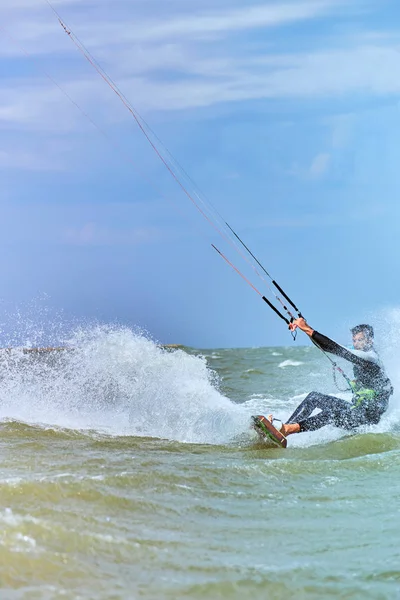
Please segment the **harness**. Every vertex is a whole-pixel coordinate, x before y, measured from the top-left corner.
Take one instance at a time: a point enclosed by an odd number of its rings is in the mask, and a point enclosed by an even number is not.
[[[352,409],[359,408],[363,406],[368,409],[373,401],[377,400],[378,394],[375,390],[363,387],[357,380],[351,380],[350,383],[351,389],[353,394],[352,401],[353,404]]]

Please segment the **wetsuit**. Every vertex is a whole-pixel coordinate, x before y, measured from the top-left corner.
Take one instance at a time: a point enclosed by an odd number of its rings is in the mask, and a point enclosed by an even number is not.
[[[349,350],[316,331],[312,335],[313,341],[324,351],[333,354],[353,363],[354,379],[352,383],[353,393],[353,398],[351,402],[316,392],[311,392],[299,406],[290,417],[287,423],[299,423],[301,431],[309,431],[318,429],[330,423],[342,428],[351,429],[364,424],[377,424],[387,408],[390,396],[393,392],[393,387],[375,350],[371,349],[367,351],[357,350]],[[316,416],[310,416],[315,409],[322,410]]]

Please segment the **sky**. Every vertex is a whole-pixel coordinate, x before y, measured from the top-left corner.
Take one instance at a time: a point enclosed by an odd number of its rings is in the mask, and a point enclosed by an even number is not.
[[[200,213],[160,161],[129,112],[63,31],[52,7],[95,58],[191,178],[190,193],[196,189],[238,233],[267,270],[292,297],[313,327],[344,343],[350,327],[400,305],[399,261],[400,61],[400,4],[394,0],[294,0],[290,1],[222,0],[57,0],[0,0],[0,166],[2,183],[0,233],[0,302],[5,313],[38,303],[72,319],[139,326],[160,342],[205,347],[291,345],[288,330],[253,290],[210,246],[213,242],[261,293],[274,300],[268,288],[237,252]]]

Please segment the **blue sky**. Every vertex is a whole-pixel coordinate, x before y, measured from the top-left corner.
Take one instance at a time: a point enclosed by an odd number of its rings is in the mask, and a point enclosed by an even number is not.
[[[397,307],[400,289],[397,267],[399,262],[400,64],[400,5],[393,0],[297,0],[293,2],[210,0],[58,0],[53,6],[142,115],[211,202],[294,299],[313,326],[344,343],[348,326],[369,319],[387,307]],[[264,294],[269,292],[242,260],[212,229],[177,186],[137,128],[129,112],[71,43],[44,0],[1,0],[0,163],[2,185],[0,235],[1,300],[10,310],[46,293],[49,306],[71,317],[143,326],[159,341],[202,347],[275,345],[292,343],[284,325],[210,247],[215,242]],[[52,78],[105,133],[97,130],[47,76]]]

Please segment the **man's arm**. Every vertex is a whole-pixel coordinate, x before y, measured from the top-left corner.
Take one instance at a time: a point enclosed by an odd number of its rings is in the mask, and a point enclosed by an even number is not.
[[[366,362],[370,362],[377,363],[379,359],[375,353],[371,351],[350,350],[344,347],[310,327],[304,319],[302,318],[296,320],[289,326],[292,331],[298,328],[305,332],[313,341],[318,346],[324,351],[333,354],[351,362],[359,366],[364,366]]]
[[[350,350],[327,337],[314,330],[311,336],[310,336],[322,350],[340,357],[359,366],[365,366],[366,362],[378,363],[378,358],[374,351]]]

